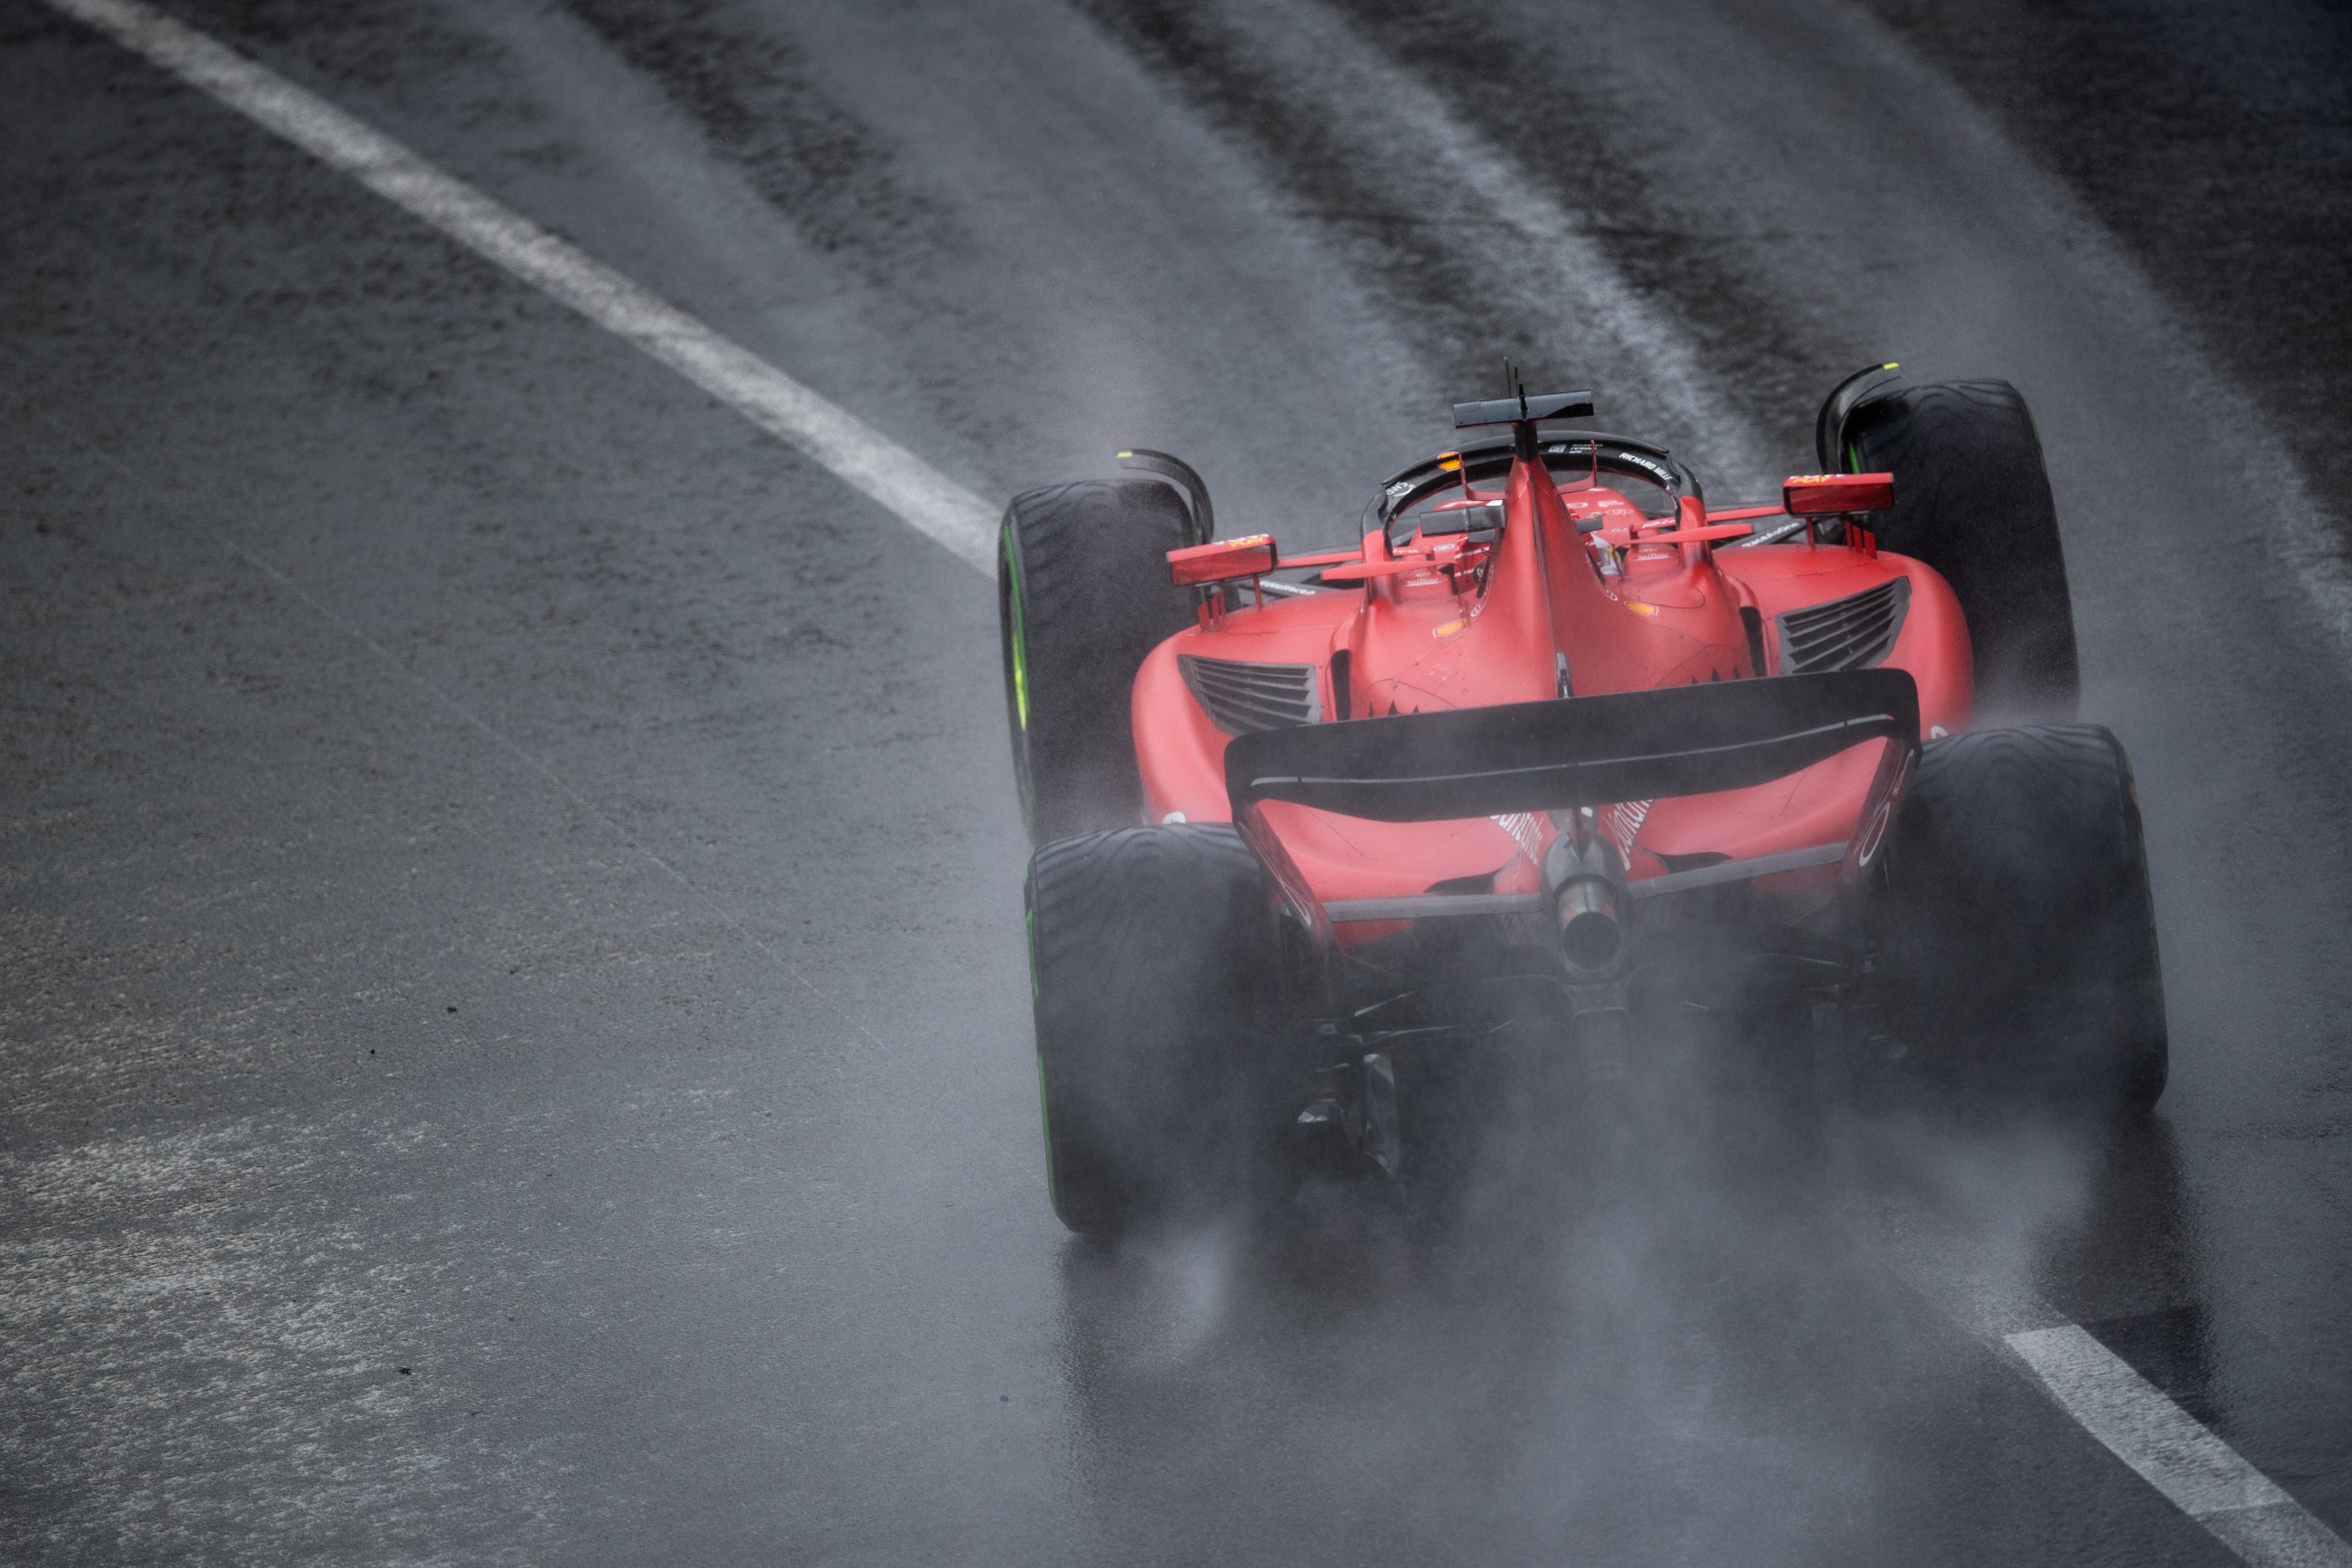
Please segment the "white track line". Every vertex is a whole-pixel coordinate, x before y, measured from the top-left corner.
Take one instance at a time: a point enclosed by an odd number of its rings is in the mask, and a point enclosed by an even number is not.
[[[1919,1212],[1909,1213],[1898,1225],[1885,1214],[1857,1216],[1856,1236],[1926,1302],[2026,1376],[2063,1411],[2162,1495],[2255,1568],[2352,1568],[2352,1547],[2078,1324],[2021,1283],[2014,1266],[1973,1249],[1963,1235]]]
[[[2352,1568],[2352,1549],[2209,1429],[2200,1424],[2081,1327],[2071,1324],[2008,1334],[2004,1342],[2028,1367],[2059,1405],[2145,1480],[2244,1559],[2261,1568]]]
[[[545,291],[712,394],[981,571],[992,573],[996,511],[919,458],[720,333],[317,96],[138,0],[47,0],[54,8],[81,21],[436,227],[485,258]]]

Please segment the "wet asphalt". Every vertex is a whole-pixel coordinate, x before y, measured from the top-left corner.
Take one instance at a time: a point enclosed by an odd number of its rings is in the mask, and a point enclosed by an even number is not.
[[[0,1558],[10,1562],[2223,1563],[2233,1560],[2035,1389],[1991,1342],[2036,1312],[2076,1320],[2339,1532],[2352,1534],[2352,964],[2348,412],[2352,27],[2320,5],[1793,4],[853,4],[173,5],[704,319],[993,500],[1147,443],[1196,462],[1228,522],[1339,542],[1377,479],[1447,439],[1441,411],[1512,354],[1688,455],[1722,501],[1809,467],[1812,406],[1832,380],[1870,360],[2019,384],[2050,451],[2084,644],[2084,710],[2131,746],[2147,818],[2174,1037],[2174,1083],[2152,1125],[2113,1135],[1894,1111],[1845,1120],[1827,1159],[1759,1170],[1683,1079],[1643,1085],[1609,1180],[1506,1161],[1451,1238],[1410,1237],[1373,1196],[1318,1188],[1288,1220],[1103,1250],[1070,1242],[1045,1208],[1018,911],[1024,851],[1008,773],[991,593],[971,568],[636,352],[73,22],[4,0],[0,52]]]

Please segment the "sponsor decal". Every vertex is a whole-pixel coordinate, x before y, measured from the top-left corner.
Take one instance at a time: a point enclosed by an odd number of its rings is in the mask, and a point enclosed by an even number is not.
[[[1510,836],[1529,860],[1538,864],[1541,863],[1543,846],[1540,826],[1535,816],[1525,813],[1505,815],[1489,818]]]
[[[1622,853],[1630,858],[1637,837],[1654,802],[1651,799],[1616,804],[1611,806],[1604,823],[1604,829]]]

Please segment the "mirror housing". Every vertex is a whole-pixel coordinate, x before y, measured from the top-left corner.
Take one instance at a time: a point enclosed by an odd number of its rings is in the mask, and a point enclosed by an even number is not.
[[[1893,503],[1893,475],[1889,472],[1853,474],[1824,474],[1791,476],[1783,484],[1783,510],[1791,517],[1816,518],[1887,510]]]
[[[1278,563],[1278,553],[1273,535],[1264,533],[1170,551],[1167,555],[1172,583],[1180,586],[1195,586],[1263,576],[1275,571]]]

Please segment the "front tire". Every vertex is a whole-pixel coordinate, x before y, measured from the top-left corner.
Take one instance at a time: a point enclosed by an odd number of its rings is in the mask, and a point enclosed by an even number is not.
[[[2078,655],[2065,563],[2043,454],[2026,401],[2010,383],[1991,380],[1926,384],[1892,390],[1864,399],[1843,422],[1843,459],[1851,471],[1894,473],[1894,506],[1880,518],[1879,542],[1887,549],[1922,561],[1946,577],[1963,612],[1972,642],[1978,706],[1997,717],[2071,718],[2078,701]]]
[[[1898,1034],[1951,1078],[2047,1102],[2144,1109],[2159,1098],[2168,1075],[2168,1047],[2158,952],[2139,816],[2126,754],[2109,731],[2093,725],[1981,731],[1929,743],[1890,840],[1880,972]]]
[[[1211,1209],[1244,1193],[1256,1152],[1271,1142],[1276,1100],[1268,1090],[1280,1043],[1281,994],[1278,921],[1269,879],[1236,833],[1223,825],[1137,827],[1047,844],[1033,856],[1026,890],[1037,1054],[1051,1203],[1063,1224],[1077,1233],[1110,1237],[1150,1217]]]
[[[1132,680],[1151,648],[1193,619],[1190,594],[1171,584],[1165,552],[1190,543],[1190,515],[1175,491],[1153,480],[1075,482],[1025,492],[1010,502],[999,529],[998,574],[1001,637],[1012,747],[1026,826],[1034,844],[1135,824],[1143,811],[1129,710]]]

